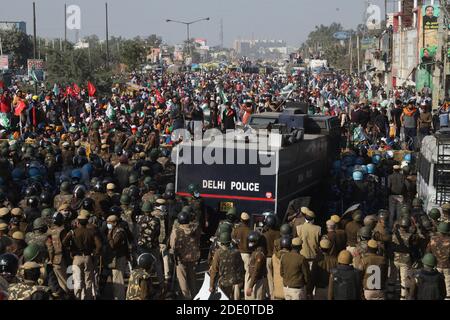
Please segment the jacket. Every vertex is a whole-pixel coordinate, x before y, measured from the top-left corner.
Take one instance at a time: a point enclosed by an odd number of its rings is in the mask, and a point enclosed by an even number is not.
[[[283,279],[283,283],[284,287],[295,288],[302,288],[308,284],[310,280],[310,275],[309,266],[305,258],[299,253],[293,250],[282,256],[280,263],[280,274]]]
[[[250,229],[247,225],[241,222],[232,232],[232,239],[236,242],[237,242],[240,253],[250,253],[249,248],[248,250],[247,238],[251,230]]]
[[[311,223],[307,222],[297,227],[297,232],[298,236],[303,242],[301,251],[299,252],[307,259],[314,259],[316,256],[319,248],[319,244],[321,233],[321,228]]]

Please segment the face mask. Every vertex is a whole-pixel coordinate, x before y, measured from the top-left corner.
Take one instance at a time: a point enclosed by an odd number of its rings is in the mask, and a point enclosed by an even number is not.
[[[113,227],[112,224],[107,224],[107,227],[110,231]]]

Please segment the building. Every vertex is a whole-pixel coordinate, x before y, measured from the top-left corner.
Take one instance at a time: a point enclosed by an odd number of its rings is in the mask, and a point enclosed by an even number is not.
[[[371,64],[374,70],[373,74],[381,84],[384,84],[387,89],[399,87],[412,86],[418,91],[426,90],[433,91],[433,75],[436,63],[436,55],[438,47],[439,26],[437,21],[440,14],[445,14],[444,8],[439,8],[439,0],[395,0],[395,11],[388,15],[388,24],[385,30],[378,39],[378,48],[372,52],[371,60]],[[427,9],[431,6],[434,8],[433,17],[427,17]],[[449,83],[449,71],[447,68],[446,73],[446,83]]]
[[[234,49],[238,56],[244,56],[254,58],[264,58],[262,59],[278,58],[289,54],[289,50],[286,41],[282,40],[236,40],[234,44]]]
[[[18,30],[24,33],[26,33],[26,22],[22,21],[0,21],[0,30]]]

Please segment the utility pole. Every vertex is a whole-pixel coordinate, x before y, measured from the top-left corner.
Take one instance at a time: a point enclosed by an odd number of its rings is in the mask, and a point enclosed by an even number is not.
[[[109,65],[109,37],[108,20],[108,3],[105,3],[106,22],[106,62],[107,68]]]
[[[2,41],[1,34],[0,35],[0,55],[3,55]]]
[[[349,69],[349,73],[352,74],[353,70],[353,59],[352,42],[352,35],[350,35],[349,44],[350,63]]]
[[[224,40],[223,25],[223,20],[221,17],[220,26],[220,45],[222,49],[224,45]]]
[[[357,33],[357,65],[358,77],[360,73],[360,42],[359,33]]]
[[[68,5],[64,4],[64,53],[66,50],[67,34],[67,6]]]
[[[447,26],[445,26],[445,18],[447,14],[446,9],[445,2],[440,0],[440,6],[441,10],[438,19],[438,37],[437,50],[435,60],[433,77],[432,106],[433,110],[440,108],[438,103],[443,102],[443,98],[445,97],[445,79],[446,65],[446,59],[444,58],[444,54],[447,55],[447,51],[443,52],[444,47],[446,48],[447,38]]]
[[[36,17],[35,6],[35,2],[33,2],[33,41],[33,55],[34,59],[36,59],[37,53],[37,43],[36,34]],[[37,96],[37,81],[34,81],[34,92]]]

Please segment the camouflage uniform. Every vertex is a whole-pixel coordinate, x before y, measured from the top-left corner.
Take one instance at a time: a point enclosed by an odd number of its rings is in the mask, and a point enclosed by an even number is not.
[[[445,278],[445,284],[447,293],[446,300],[450,300],[450,236],[441,234],[436,234],[438,235],[433,236],[430,241],[427,249],[436,257],[437,261],[437,270],[443,274]]]
[[[355,269],[361,270],[363,269],[362,260],[367,252],[368,250],[368,241],[364,240],[362,240],[357,243],[354,253],[353,251],[353,265]]]
[[[168,236],[168,220],[167,213],[157,209],[150,214],[160,220],[160,228],[159,243],[160,253],[162,257],[163,261],[164,272],[165,280],[169,280],[170,276],[169,257],[167,248]]]
[[[50,297],[50,288],[46,286],[41,286],[37,285],[32,281],[26,280],[23,282],[15,283],[10,285],[8,291],[8,300],[32,300],[32,296],[34,296],[33,299],[37,298],[36,294],[42,294],[45,296]],[[40,298],[36,300],[41,300]],[[44,300],[46,299],[41,299]]]
[[[54,198],[53,207],[56,209],[60,208],[62,204],[67,203],[69,205],[73,195],[65,192],[61,192],[61,193],[55,196]]]
[[[160,284],[164,281],[164,277],[163,273],[162,262],[160,257],[159,246],[159,241],[161,225],[159,219],[150,215],[141,215],[136,217],[136,221],[139,231],[137,239],[137,245],[141,253],[142,252],[147,252],[153,254],[156,259],[155,264],[155,268]]]
[[[196,279],[195,266],[200,257],[200,250],[199,246],[200,238],[200,229],[197,223],[193,222],[187,224],[181,224],[178,226],[173,228],[170,238],[170,245],[173,250],[177,262],[176,269],[176,273],[181,291],[182,291],[183,298],[188,300],[192,299],[194,295]]]
[[[28,245],[33,244],[39,245],[41,247],[45,247],[47,239],[47,237],[48,237],[46,233],[42,233],[38,231],[34,231],[26,234],[25,239],[25,241]]]
[[[401,290],[401,300],[405,300],[409,296],[409,292],[411,283],[411,275],[412,267],[411,250],[412,244],[414,240],[414,235],[411,233],[401,228],[395,231],[392,238],[394,257],[394,263],[395,267],[399,270],[400,274]]]
[[[126,294],[126,300],[148,300],[150,299],[152,283],[151,282],[151,277],[149,273],[145,270],[141,268],[133,270],[131,274],[128,282],[128,286]]]
[[[210,269],[210,287],[215,288],[217,280],[219,286],[226,295],[231,299],[238,300],[239,298],[239,291],[235,291],[240,289],[236,285],[243,283],[245,275],[244,265],[242,259],[238,250],[232,247],[220,245],[214,254],[214,255]]]

